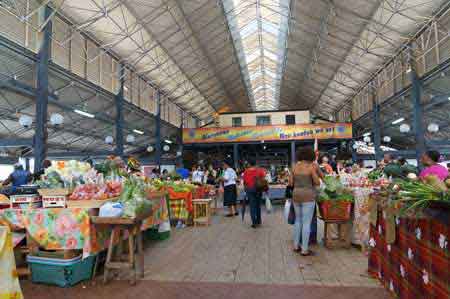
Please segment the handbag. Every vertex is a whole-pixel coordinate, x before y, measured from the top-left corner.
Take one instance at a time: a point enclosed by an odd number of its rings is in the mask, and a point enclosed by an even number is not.
[[[293,188],[294,190],[293,186],[288,185],[286,188],[285,193],[285,198],[290,199],[294,198],[293,197]]]
[[[293,203],[291,201],[290,206],[288,218],[288,224],[293,225],[295,224],[296,216],[296,215]]]
[[[255,181],[255,187],[257,192],[267,192],[269,190],[269,186],[267,180],[266,181],[265,177],[257,177]]]

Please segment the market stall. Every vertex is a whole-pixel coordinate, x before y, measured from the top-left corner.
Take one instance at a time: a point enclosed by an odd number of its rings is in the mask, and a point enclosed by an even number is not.
[[[450,238],[450,210],[449,199],[447,191],[431,184],[416,182],[401,182],[393,185],[392,189],[382,191],[372,194],[370,208],[372,212],[370,224],[370,241],[369,272],[381,281],[385,287],[399,298],[450,298],[450,256],[448,242]]]

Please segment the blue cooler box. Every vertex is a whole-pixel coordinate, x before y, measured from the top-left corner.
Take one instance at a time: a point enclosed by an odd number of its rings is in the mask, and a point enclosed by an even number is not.
[[[39,257],[28,255],[27,261],[31,269],[32,283],[40,283],[59,286],[62,287],[67,287],[72,286],[82,281],[91,279],[93,268],[95,261],[95,256],[91,256],[85,259],[81,259],[81,256],[70,259],[58,259]]]

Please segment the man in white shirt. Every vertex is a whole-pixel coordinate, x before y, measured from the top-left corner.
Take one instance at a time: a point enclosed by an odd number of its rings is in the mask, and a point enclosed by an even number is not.
[[[232,163],[229,161],[224,161],[223,164],[224,169],[224,173],[222,178],[224,189],[224,206],[229,208],[229,214],[225,217],[230,217],[237,216],[238,214],[236,206],[237,198],[237,190],[236,185],[237,175],[235,171],[231,166]]]
[[[203,182],[204,173],[201,167],[202,166],[198,166],[196,170],[193,171],[192,176],[192,182],[195,183],[202,184]]]

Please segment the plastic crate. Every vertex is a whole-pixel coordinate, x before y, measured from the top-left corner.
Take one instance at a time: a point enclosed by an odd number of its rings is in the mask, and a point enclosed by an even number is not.
[[[95,256],[91,256],[85,259],[81,259],[81,255],[72,259],[58,259],[39,257],[28,255],[27,261],[31,268],[31,277],[33,283],[41,283],[50,285],[54,285],[62,287],[70,287],[82,281],[91,279],[93,268],[95,261]]]

